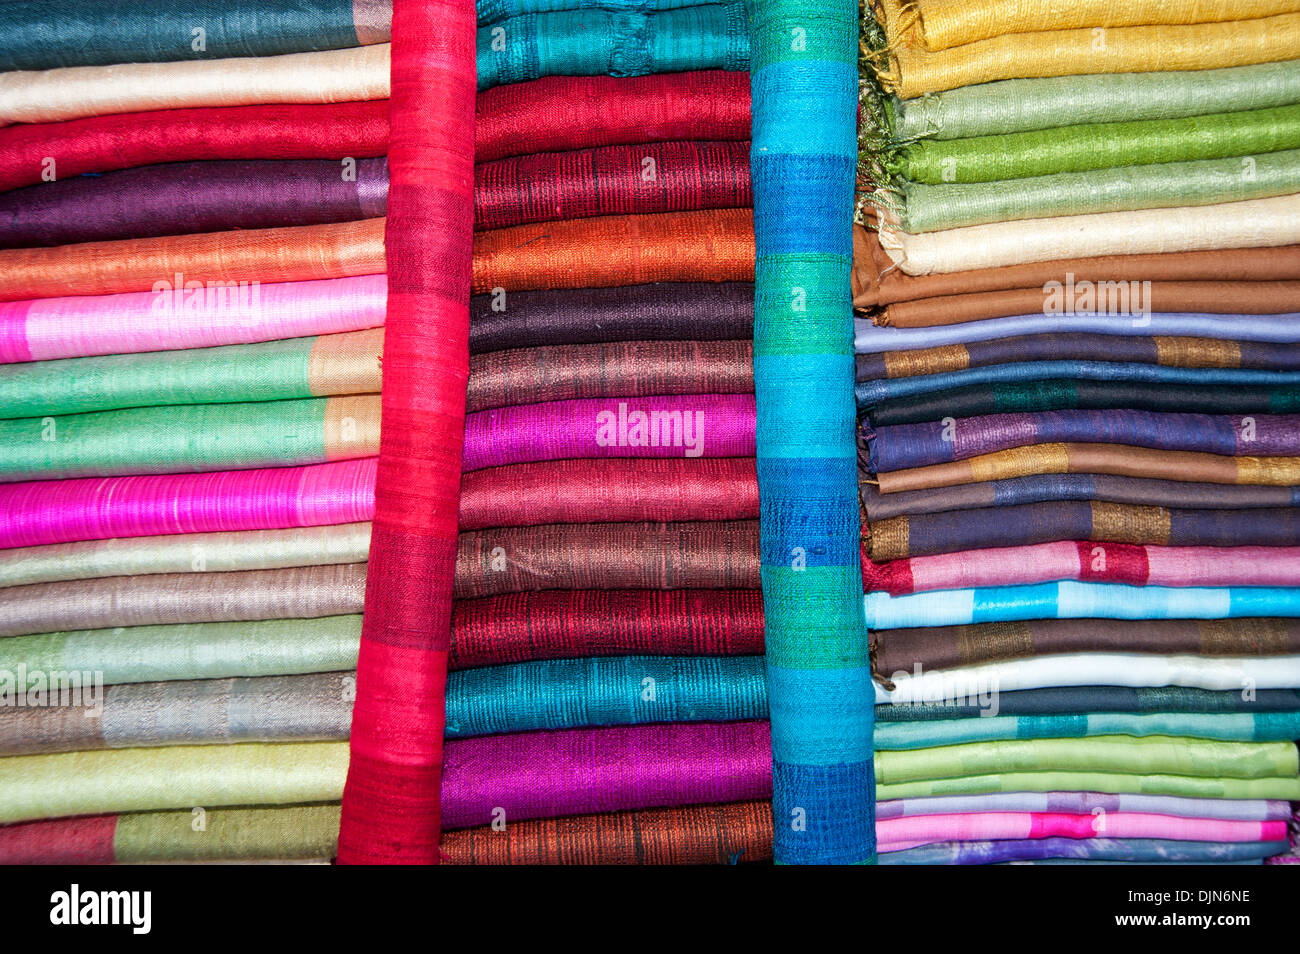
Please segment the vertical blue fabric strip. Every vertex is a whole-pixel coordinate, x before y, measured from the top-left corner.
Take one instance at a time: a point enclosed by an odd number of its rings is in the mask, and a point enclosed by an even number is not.
[[[856,0],[750,0],[752,135],[756,269],[754,354],[765,621],[767,690],[772,720],[775,860],[783,864],[874,863],[873,687],[870,671],[857,548],[845,544],[859,540],[853,395],[853,325],[849,283],[856,132],[858,12]]]

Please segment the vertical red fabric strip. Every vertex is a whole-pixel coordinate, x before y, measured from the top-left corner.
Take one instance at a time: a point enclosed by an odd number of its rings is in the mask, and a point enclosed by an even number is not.
[[[383,361],[382,431],[364,618],[351,737],[351,760],[343,800],[338,856],[339,863],[433,863],[439,861],[440,783],[444,727],[444,697],[457,540],[457,519],[468,368],[468,313],[472,260],[476,13],[473,0],[395,0],[393,5],[389,164],[390,176],[386,237],[389,287]]]

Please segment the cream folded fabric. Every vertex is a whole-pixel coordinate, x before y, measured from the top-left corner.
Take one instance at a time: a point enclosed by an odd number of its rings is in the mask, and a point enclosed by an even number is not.
[[[996,36],[937,51],[927,50],[923,40],[909,35],[916,25],[915,14],[904,10],[904,0],[873,0],[874,17],[883,24],[889,48],[877,56],[876,76],[885,89],[905,98],[1003,79],[1109,73],[1210,69],[1300,58],[1300,13],[1209,23],[1090,27],[1008,33],[998,24]],[[1033,4],[1035,14],[1046,5]]]
[[[1120,254],[1136,254],[1279,246],[1300,243],[1300,194],[1195,207],[1183,207],[1020,220],[916,234],[901,231],[896,222],[882,221],[879,236],[881,245],[893,261],[907,274],[922,275],[954,272],[1036,262]]]
[[[181,108],[275,104],[314,104],[382,99],[389,97],[389,43],[349,49],[244,58],[68,68],[0,73],[0,124],[55,122],[108,114]]]

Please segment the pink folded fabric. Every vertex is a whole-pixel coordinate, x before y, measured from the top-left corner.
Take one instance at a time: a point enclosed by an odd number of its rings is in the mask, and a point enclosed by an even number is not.
[[[1204,818],[1190,818],[1135,812],[1074,814],[1047,812],[991,812],[914,816],[877,820],[878,850],[882,852],[900,851],[926,844],[951,841],[1026,839],[1061,837],[1077,839],[1100,838],[1146,838],[1188,841],[1235,842],[1277,841],[1286,839],[1286,821],[1240,821]]]
[[[154,291],[108,295],[34,299],[0,303],[0,363],[8,363],[99,355],[183,349],[258,342],[360,330],[384,325],[386,302],[386,275],[371,275],[288,283],[246,283],[241,287],[188,287],[185,275],[171,275],[162,280]]]
[[[340,524],[367,521],[373,517],[376,457],[305,466],[192,474],[113,477],[24,482],[0,485],[0,549],[78,541],[164,534],[267,529]]]
[[[525,462],[563,459],[621,457],[752,457],[755,452],[755,405],[753,395],[709,394],[701,395],[569,400],[500,408],[466,415],[463,467],[465,471]]]
[[[1027,584],[1065,580],[1182,587],[1225,586],[1300,586],[1300,547],[1171,547],[1085,541],[1065,541],[1031,545],[981,549],[900,559],[879,563],[863,559],[864,588],[867,592],[882,591],[895,595],[924,591]]]

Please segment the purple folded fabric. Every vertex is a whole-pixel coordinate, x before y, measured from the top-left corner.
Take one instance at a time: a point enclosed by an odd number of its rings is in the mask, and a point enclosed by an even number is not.
[[[388,189],[387,158],[353,160],[253,160],[184,162],[140,167],[40,184],[0,194],[0,248],[16,248],[233,230],[334,223],[384,216]]]
[[[1258,861],[1286,850],[1287,842],[1203,842],[1132,838],[1100,838],[1078,839],[1054,837],[1041,839],[955,842],[939,843],[880,855],[880,864],[993,864],[1017,861],[1043,861],[1056,859],[1137,863],[1217,863]]]
[[[871,472],[880,473],[953,461],[1025,445],[1064,442],[1120,444],[1175,451],[1192,451],[1231,456],[1294,456],[1300,453],[1300,415],[1216,415],[1117,410],[1076,410],[999,414],[875,428],[863,427],[863,436],[869,448]]]
[[[771,759],[769,725],[765,722],[666,724],[485,736],[446,743],[442,792],[442,818],[445,829],[489,824],[503,813],[505,821],[660,807],[750,800],[771,797]]]
[[[463,467],[465,471],[526,462],[562,459],[620,457],[752,457],[755,452],[755,405],[753,396],[718,394],[572,400],[499,408],[466,415]]]

